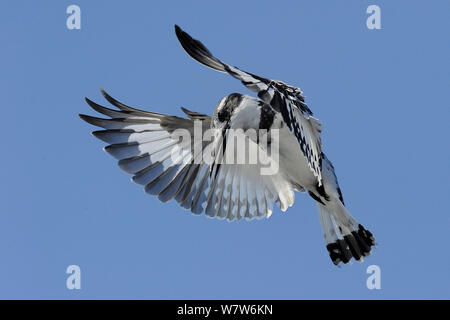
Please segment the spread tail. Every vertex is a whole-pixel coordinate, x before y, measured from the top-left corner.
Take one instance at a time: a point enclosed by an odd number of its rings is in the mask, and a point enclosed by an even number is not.
[[[370,255],[372,246],[376,246],[375,239],[371,232],[367,230],[353,218],[347,210],[341,203],[336,201],[333,205],[326,206],[318,202],[317,203],[319,211],[320,220],[326,243],[326,247],[329,253],[331,259],[336,266],[341,262],[346,264],[353,258],[361,263],[364,257]]]

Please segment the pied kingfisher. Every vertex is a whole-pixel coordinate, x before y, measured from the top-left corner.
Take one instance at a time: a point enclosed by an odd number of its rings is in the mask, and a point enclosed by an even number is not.
[[[157,196],[163,203],[173,198],[183,207],[195,213],[230,220],[270,217],[275,202],[283,212],[294,203],[294,191],[306,192],[316,201],[328,252],[334,264],[347,263],[353,258],[359,261],[370,254],[371,248],[376,243],[373,235],[354,219],[346,209],[341,191],[332,164],[322,150],[321,137],[321,124],[305,103],[301,90],[279,81],[258,76],[229,65],[214,57],[201,42],[193,38],[176,25],[175,33],[182,46],[193,59],[215,70],[229,74],[240,81],[248,88],[257,93],[257,97],[233,93],[223,98],[216,107],[212,117],[182,108],[186,118],[145,111],[130,107],[114,99],[102,90],[103,95],[116,109],[103,107],[86,98],[87,103],[96,111],[110,117],[106,119],[80,114],[81,119],[104,129],[92,132],[94,136],[108,143],[104,150],[119,160],[119,168],[133,175],[132,180],[144,186],[147,193]],[[261,163],[219,163],[217,155],[223,153],[231,142],[227,139],[229,130],[278,130],[278,136],[271,139],[266,134],[266,142],[278,144],[277,171],[271,174],[261,175]],[[204,130],[215,129],[211,143],[221,147],[222,152],[214,152],[212,164],[197,160],[209,144],[201,138],[182,143],[176,133],[179,128],[195,136],[195,122]],[[265,156],[274,159],[258,139],[250,139]]]

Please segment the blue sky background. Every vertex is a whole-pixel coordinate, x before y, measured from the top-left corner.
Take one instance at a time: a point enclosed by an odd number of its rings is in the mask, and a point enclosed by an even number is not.
[[[338,299],[450,298],[449,205],[449,97],[449,1],[344,1],[255,1],[164,1],[2,1],[0,5],[0,91],[3,141],[0,162],[0,298],[213,299],[296,299],[313,298]],[[163,204],[142,192],[102,149],[104,144],[89,134],[94,128],[78,119],[77,113],[92,113],[83,97],[106,104],[98,89],[102,87],[124,103],[153,111],[181,115],[180,105],[209,114],[221,98],[232,92],[250,93],[238,81],[199,65],[187,56],[177,42],[173,29],[175,23],[204,42],[217,56],[248,71],[301,87],[313,112],[323,123],[324,150],[334,163],[349,211],[376,236],[380,247],[363,263],[336,269],[327,255],[314,200],[303,194],[297,194],[295,205],[284,214],[277,208],[269,220],[233,223],[193,216],[173,202]],[[366,29],[366,7],[372,3],[381,6],[382,31]],[[82,7],[82,30],[66,29],[66,8],[73,3]],[[65,286],[67,265],[80,265],[82,273],[82,290],[69,290]],[[366,268],[373,263],[381,267],[381,290],[366,289]]]

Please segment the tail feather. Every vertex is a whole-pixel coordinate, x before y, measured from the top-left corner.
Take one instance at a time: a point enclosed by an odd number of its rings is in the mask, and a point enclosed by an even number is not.
[[[343,206],[335,206],[332,211],[327,207],[317,201],[319,212],[320,220],[326,243],[326,247],[329,253],[331,259],[336,266],[341,262],[345,264],[349,262],[353,258],[361,263],[364,257],[369,256],[371,252],[371,247],[375,245],[375,240],[371,232],[367,230],[353,218]]]

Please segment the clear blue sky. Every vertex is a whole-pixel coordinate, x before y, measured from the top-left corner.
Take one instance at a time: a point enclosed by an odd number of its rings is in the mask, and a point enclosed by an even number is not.
[[[0,162],[0,298],[104,298],[219,299],[264,298],[273,299],[334,298],[378,299],[385,298],[450,298],[449,203],[449,23],[450,1],[325,1],[270,1],[183,1],[3,1],[0,5],[0,88],[3,141]],[[210,114],[220,98],[232,92],[250,93],[238,81],[199,65],[187,56],[176,40],[173,28],[175,23],[204,42],[217,56],[248,71],[302,87],[310,107],[324,125],[323,138],[326,153],[334,163],[349,211],[375,234],[380,247],[363,263],[336,269],[327,255],[314,200],[297,192],[295,205],[284,214],[277,208],[269,220],[233,223],[193,216],[173,202],[163,204],[147,194],[117,167],[114,159],[101,150],[104,144],[89,134],[94,128],[78,119],[77,113],[92,113],[83,96],[105,103],[98,89],[102,87],[124,103],[154,111],[181,115],[180,106]],[[81,266],[82,290],[70,290],[65,287],[67,265]],[[66,7],[74,3],[81,7],[81,30],[66,29]],[[366,29],[366,8],[371,4],[380,5],[382,30]],[[366,289],[366,268],[372,264],[381,266],[381,290]]]

